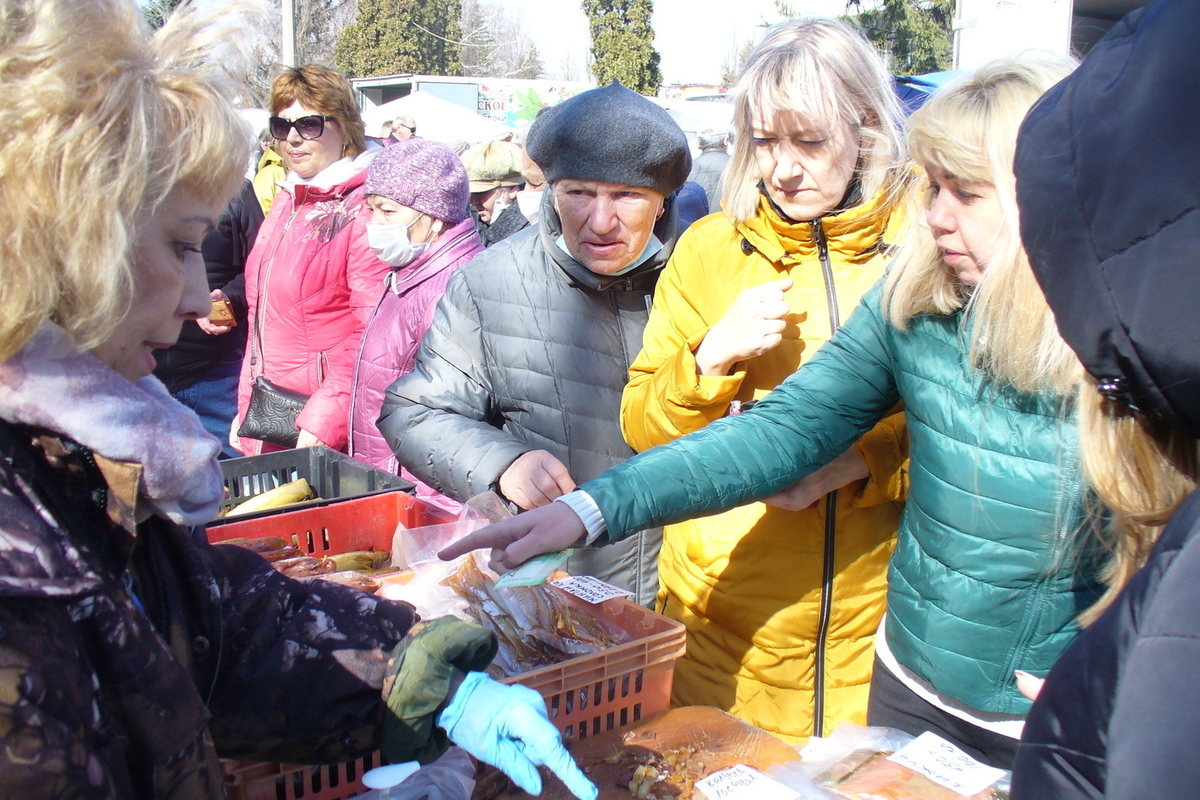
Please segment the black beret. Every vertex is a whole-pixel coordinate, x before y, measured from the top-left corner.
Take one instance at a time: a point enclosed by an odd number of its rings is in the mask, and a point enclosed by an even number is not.
[[[598,181],[652,189],[667,197],[686,182],[691,166],[691,156],[685,134],[665,110],[650,100],[614,82],[608,86],[583,92],[543,111],[538,115],[530,129],[526,145],[529,156],[542,170],[550,183],[562,178]]]
[[[1200,293],[1200,74],[1196,62],[1200,37],[1200,3],[1158,2],[1136,11],[1117,24],[1074,73],[1048,92],[1029,113],[1020,132],[1015,165],[1022,240],[1063,336],[1106,396],[1166,421],[1194,437],[1200,437],[1200,336],[1195,302]]]

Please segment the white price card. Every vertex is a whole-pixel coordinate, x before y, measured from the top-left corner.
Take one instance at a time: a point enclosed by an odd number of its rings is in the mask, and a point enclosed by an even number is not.
[[[561,551],[542,554],[531,558],[516,568],[499,577],[495,584],[495,588],[504,588],[540,585],[574,553],[573,548]]]
[[[627,591],[602,581],[592,576],[574,576],[550,582],[555,586],[591,604],[596,604],[613,598],[631,596],[634,592]]]
[[[800,800],[800,795],[785,785],[747,766],[739,764],[730,768],[716,772],[695,783],[695,787],[701,791],[708,800]]]
[[[886,758],[921,773],[936,783],[961,795],[967,796],[978,794],[1006,775],[1004,770],[983,765],[952,744],[933,733],[927,731]]]

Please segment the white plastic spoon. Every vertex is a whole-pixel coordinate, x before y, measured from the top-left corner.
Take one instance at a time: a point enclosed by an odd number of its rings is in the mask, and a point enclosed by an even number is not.
[[[363,785],[373,789],[388,789],[401,783],[420,768],[420,763],[413,761],[397,764],[387,765],[372,769],[363,774]]]

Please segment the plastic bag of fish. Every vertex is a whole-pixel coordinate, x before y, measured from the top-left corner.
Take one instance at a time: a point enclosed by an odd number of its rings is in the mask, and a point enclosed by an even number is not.
[[[411,602],[425,618],[449,613],[491,630],[499,640],[499,651],[488,671],[493,677],[506,678],[579,656],[593,654],[632,640],[633,636],[589,609],[587,605],[549,583],[530,587],[495,588],[496,575],[482,565],[479,553],[473,553],[456,562],[430,562],[414,565],[415,578],[402,586],[385,585],[382,596]]]

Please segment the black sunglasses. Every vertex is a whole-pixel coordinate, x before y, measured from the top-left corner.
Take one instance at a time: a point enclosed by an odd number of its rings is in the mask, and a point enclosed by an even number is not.
[[[278,140],[286,140],[293,126],[300,137],[305,140],[314,140],[320,138],[323,134],[326,121],[334,121],[336,117],[320,115],[307,115],[292,121],[276,116],[269,117],[268,125],[271,135]]]

